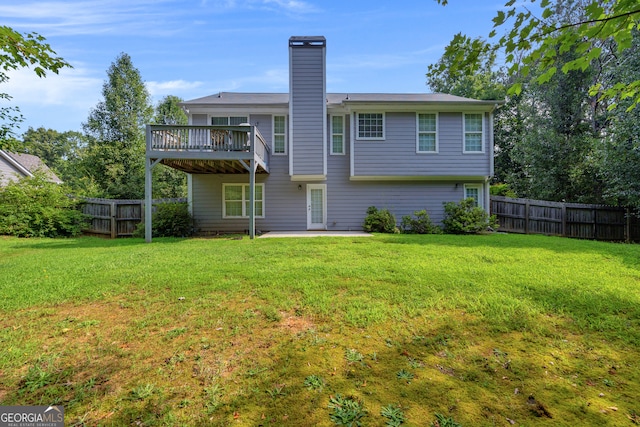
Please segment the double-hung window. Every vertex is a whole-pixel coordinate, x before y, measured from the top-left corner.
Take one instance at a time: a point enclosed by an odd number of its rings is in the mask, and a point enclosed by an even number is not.
[[[464,139],[464,153],[480,153],[484,152],[483,147],[483,139],[484,134],[483,117],[483,113],[463,113]]]
[[[273,154],[286,154],[286,116],[273,116]]]
[[[425,114],[421,113],[417,113],[417,153],[438,153],[437,123],[438,119],[438,115],[434,113]]]
[[[223,218],[247,218],[249,215],[249,210],[250,206],[249,201],[250,195],[249,184],[223,184]],[[264,218],[264,184],[255,184],[255,216],[258,218]]]
[[[335,155],[338,154],[340,155],[345,154],[344,137],[344,116],[340,115],[331,116],[331,154]]]
[[[356,139],[361,140],[385,140],[384,118],[385,120],[384,113],[357,113],[357,122]]]
[[[247,116],[211,116],[211,125],[214,126],[239,126],[237,125],[248,123],[249,121]]]

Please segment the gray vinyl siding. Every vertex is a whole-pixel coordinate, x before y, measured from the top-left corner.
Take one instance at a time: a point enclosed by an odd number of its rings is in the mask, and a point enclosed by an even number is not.
[[[382,141],[368,141],[356,140],[354,144],[354,176],[490,176],[490,157],[492,153],[490,145],[489,114],[484,114],[484,153],[463,153],[464,143],[462,113],[438,113],[438,153],[416,153],[416,144],[417,132],[415,111],[405,113],[385,113],[386,139]]]
[[[16,181],[24,176],[21,172],[18,171],[15,167],[10,164],[2,157],[0,157],[0,187],[1,187],[12,181]]]
[[[207,119],[207,114],[194,114],[190,117],[192,117],[192,125],[205,126],[210,125],[210,124]]]
[[[443,202],[461,200],[464,196],[464,183],[479,182],[471,180],[469,182],[381,181],[361,182],[349,180],[349,147],[347,134],[346,155],[336,155],[328,157],[328,178],[324,183],[327,187],[327,230],[361,230],[366,211],[369,206],[388,209],[395,215],[399,225],[403,215],[409,215],[418,210],[426,209],[434,222],[440,222],[443,217]],[[271,174],[258,174],[255,182],[264,184],[264,202],[265,218],[256,220],[256,228],[261,231],[305,230],[307,228],[306,187],[307,183],[291,181],[287,172],[288,156],[271,156]],[[248,219],[222,219],[222,183],[248,183],[248,174],[236,175],[193,175],[192,185],[193,191],[193,212],[196,222],[196,227],[202,232],[222,232],[243,231],[248,228]]]
[[[293,175],[324,175],[324,155],[323,150],[325,110],[324,75],[325,71],[324,60],[324,48],[312,47],[293,47],[291,57],[291,93],[292,111],[290,115],[292,126],[292,133],[290,137],[293,148]]]

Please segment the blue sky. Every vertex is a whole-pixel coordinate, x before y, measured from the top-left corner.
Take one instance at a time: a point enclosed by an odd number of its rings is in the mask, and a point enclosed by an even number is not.
[[[166,95],[175,95],[187,100],[223,91],[254,92],[288,92],[288,38],[294,35],[324,35],[327,39],[327,91],[332,92],[370,92],[415,93],[430,92],[424,80],[428,65],[437,61],[454,34],[461,32],[473,37],[488,35],[492,27],[491,19],[504,3],[499,0],[452,0],[445,8],[433,0],[362,1],[358,0],[208,0],[181,1],[163,0],[70,0],[62,1],[2,0],[0,7],[0,22],[21,32],[37,32],[45,37],[54,50],[74,66],[40,80],[30,69],[10,73],[10,81],[2,85],[0,90],[13,96],[12,105],[18,105],[26,119],[19,132],[42,126],[60,131],[81,130],[92,108],[102,99],[101,92],[108,68],[121,52],[128,53],[140,73],[155,103]]]

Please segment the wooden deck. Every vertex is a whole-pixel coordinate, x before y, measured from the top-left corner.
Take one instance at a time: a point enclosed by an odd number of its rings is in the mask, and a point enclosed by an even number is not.
[[[224,173],[228,174],[249,173],[248,163],[255,160],[256,173],[269,173],[269,148],[265,140],[255,126],[246,125],[236,126],[201,126],[179,125],[148,125],[146,139],[146,157],[151,160],[188,173],[205,174],[209,173],[213,174]]]
[[[270,151],[268,145],[256,127],[247,124],[235,126],[152,125],[146,125],[145,192],[145,241],[152,242],[152,168],[158,164],[163,164],[191,174],[248,174],[249,190],[249,214],[248,228],[251,239],[255,238],[255,177],[257,173],[269,173],[269,163]]]

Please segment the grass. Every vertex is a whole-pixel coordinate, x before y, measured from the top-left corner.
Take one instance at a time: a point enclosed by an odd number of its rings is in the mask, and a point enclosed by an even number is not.
[[[640,246],[543,237],[495,234],[480,236],[444,236],[378,235],[372,238],[250,239],[157,239],[149,245],[138,239],[106,240],[87,238],[63,240],[0,238],[0,405],[64,405],[66,425],[254,425],[331,426],[341,422],[371,426],[398,425],[571,425],[635,425],[640,419]]]

